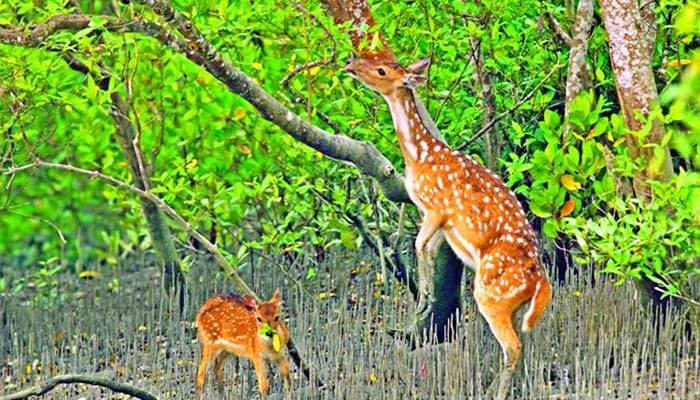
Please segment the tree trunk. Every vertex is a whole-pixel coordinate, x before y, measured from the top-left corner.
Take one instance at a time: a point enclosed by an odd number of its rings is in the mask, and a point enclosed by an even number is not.
[[[421,335],[425,332],[432,340],[434,339],[439,343],[449,340],[454,337],[458,313],[461,309],[462,298],[460,289],[464,268],[462,263],[454,253],[446,240],[441,246],[434,261],[433,291],[436,295],[431,299],[430,308],[430,313],[420,315],[416,320],[415,333]]]
[[[626,137],[626,143],[633,158],[642,158],[646,164],[645,168],[636,172],[632,183],[636,197],[649,201],[652,196],[651,188],[645,181],[649,179],[668,180],[673,172],[669,148],[660,144],[665,132],[663,124],[658,120],[653,120],[649,134],[641,138],[631,133],[642,130],[645,123],[637,117],[636,112],[644,117],[648,116],[654,104],[658,104],[658,95],[651,65],[651,44],[646,42],[653,36],[649,33],[652,29],[644,28],[645,23],[639,9],[639,3],[635,0],[601,0],[604,22],[609,37],[610,57],[616,81],[616,86],[621,109],[629,132]],[[646,8],[653,7],[648,4]]]
[[[593,24],[594,8],[594,4],[593,0],[580,0],[578,5],[574,27],[574,33],[571,39],[568,74],[566,83],[565,114],[566,124],[564,134],[564,145],[566,142],[570,128],[568,118],[570,111],[570,106],[574,98],[582,91],[587,89],[590,85],[590,74],[586,58],[588,50],[588,38]]]
[[[170,294],[177,293],[179,310],[183,312],[185,301],[185,283],[183,274],[180,267],[180,260],[176,250],[173,238],[164,215],[158,207],[147,199],[140,198],[144,215],[147,222],[149,233],[160,264],[163,269],[164,281],[164,289]],[[142,190],[149,190],[149,186],[145,163],[138,141],[134,141],[136,137],[134,126],[128,116],[128,105],[121,97],[118,92],[113,92],[110,96],[112,100],[111,113],[117,126],[117,136],[128,164],[135,186]]]
[[[648,117],[653,106],[658,103],[658,94],[651,65],[655,36],[655,16],[652,3],[646,3],[640,12],[640,4],[635,0],[601,0],[604,22],[608,37],[611,63],[615,74],[617,93],[626,125],[629,131],[626,136],[626,143],[634,159],[642,158],[645,167],[636,171],[633,180],[633,189],[636,197],[648,202],[652,200],[653,193],[647,180],[652,179],[666,181],[673,175],[673,169],[669,148],[661,145],[665,132],[662,122],[657,119],[652,120],[649,133],[645,135],[633,134],[645,128],[643,119]],[[657,306],[665,306],[654,283],[644,278],[640,283],[642,293],[646,293],[647,299]]]

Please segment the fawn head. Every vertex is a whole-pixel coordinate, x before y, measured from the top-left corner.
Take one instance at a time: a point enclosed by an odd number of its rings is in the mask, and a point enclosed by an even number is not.
[[[378,60],[370,60],[360,58],[348,60],[344,70],[346,72],[369,88],[385,96],[391,96],[397,89],[404,88],[414,89],[418,86],[426,82],[428,78],[423,74],[430,65],[430,58],[426,58],[418,61],[408,67],[404,67],[394,61]]]
[[[282,322],[281,315],[281,295],[278,289],[276,289],[272,298],[269,301],[257,303],[252,297],[245,297],[244,301],[246,308],[253,312],[256,318],[257,330],[260,337],[266,341],[271,341],[274,336],[278,331]]]

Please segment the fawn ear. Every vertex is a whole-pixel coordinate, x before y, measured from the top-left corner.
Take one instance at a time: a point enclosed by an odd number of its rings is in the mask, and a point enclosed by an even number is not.
[[[402,85],[408,88],[414,89],[423,84],[429,80],[427,76],[410,73],[404,75]]]
[[[247,295],[243,296],[243,304],[249,311],[253,311],[257,310],[257,302],[254,297],[250,296],[251,295]]]
[[[412,64],[406,68],[408,72],[412,74],[421,75],[427,70],[431,63],[431,58],[428,57],[420,60]]]
[[[281,294],[278,288],[276,288],[272,298],[272,301],[278,304],[282,303]]]

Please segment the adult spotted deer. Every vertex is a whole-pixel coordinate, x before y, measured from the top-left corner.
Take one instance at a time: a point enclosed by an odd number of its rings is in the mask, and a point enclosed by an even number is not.
[[[453,150],[440,138],[433,134],[435,129],[418,100],[414,89],[428,79],[423,73],[430,65],[430,59],[423,59],[405,68],[392,60],[359,58],[348,62],[345,71],[371,89],[381,94],[389,106],[405,162],[405,185],[410,198],[422,213],[422,222],[415,244],[418,260],[421,295],[427,297],[431,283],[426,278],[436,250],[445,238],[461,260],[475,271],[474,296],[479,309],[502,348],[506,370],[510,371],[517,365],[522,346],[513,325],[514,314],[523,304],[530,302],[522,323],[522,331],[530,331],[543,314],[551,299],[551,288],[546,275],[538,260],[538,244],[534,233],[518,200],[499,177],[475,161],[469,156]]]
[[[276,290],[270,301],[258,303],[250,296],[241,297],[233,294],[220,294],[208,299],[200,309],[196,317],[198,336],[202,349],[202,354],[196,378],[196,397],[201,398],[208,370],[212,359],[214,372],[219,393],[223,396],[223,376],[222,365],[229,354],[250,359],[254,365],[261,395],[266,396],[269,390],[268,371],[268,361],[278,364],[287,389],[291,391],[287,345],[290,336],[289,331],[281,317],[281,294]]]

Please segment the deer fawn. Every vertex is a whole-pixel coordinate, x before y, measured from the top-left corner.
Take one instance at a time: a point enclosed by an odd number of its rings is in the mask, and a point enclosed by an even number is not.
[[[522,322],[522,331],[530,331],[543,314],[551,299],[551,288],[545,273],[538,261],[537,240],[518,200],[499,177],[476,162],[469,156],[453,150],[431,129],[432,123],[420,105],[414,88],[428,80],[423,73],[430,64],[430,59],[423,59],[406,68],[393,61],[357,59],[346,64],[345,71],[371,89],[381,94],[389,106],[406,166],[405,177],[406,189],[411,199],[422,213],[422,222],[415,244],[418,260],[420,280],[424,280],[420,265],[428,265],[444,238],[460,259],[475,271],[474,296],[480,312],[485,318],[504,352],[504,364],[508,370],[513,370],[520,356],[521,343],[513,326],[514,313],[526,302],[531,302]],[[429,290],[430,281],[423,281],[421,291]]]
[[[266,396],[269,390],[268,371],[268,360],[278,364],[287,389],[291,390],[287,344],[289,340],[289,331],[280,316],[281,308],[281,295],[277,289],[270,301],[257,303],[252,297],[229,294],[220,294],[208,299],[200,309],[196,317],[196,322],[202,353],[196,380],[196,392],[197,398],[201,397],[210,361],[214,361],[213,369],[219,393],[223,393],[223,377],[222,365],[229,354],[249,358],[254,365],[261,395]]]

